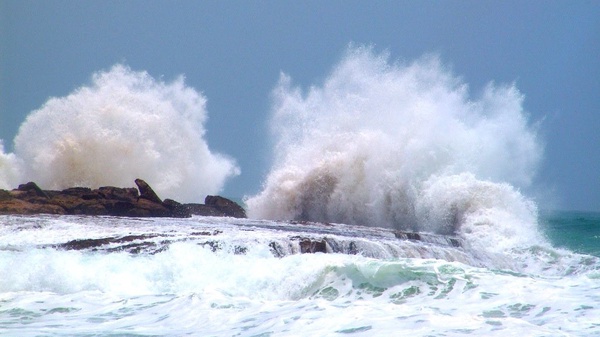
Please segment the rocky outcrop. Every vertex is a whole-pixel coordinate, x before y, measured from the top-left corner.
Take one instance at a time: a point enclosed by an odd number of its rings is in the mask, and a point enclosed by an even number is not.
[[[205,197],[205,205],[213,208],[225,215],[238,218],[245,218],[247,217],[244,209],[236,203],[230,200],[220,196],[212,196],[210,195]]]
[[[41,214],[102,215],[133,217],[189,217],[193,215],[218,216],[246,217],[245,212],[238,204],[226,198],[215,196],[205,199],[210,201],[210,205],[194,204],[183,204],[170,199],[161,200],[147,182],[141,179],[136,179],[135,182],[138,188],[123,188],[108,186],[95,189],[84,187],[74,187],[59,191],[43,190],[33,182],[26,183],[11,191],[0,190],[0,214]]]
[[[143,198],[155,203],[162,203],[162,201],[153,190],[146,182],[141,179],[137,179],[136,178],[135,183],[137,185],[140,192],[140,198]]]

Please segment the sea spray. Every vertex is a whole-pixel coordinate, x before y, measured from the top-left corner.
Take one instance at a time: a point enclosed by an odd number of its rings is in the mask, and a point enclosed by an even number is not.
[[[0,189],[8,189],[13,188],[18,181],[20,175],[18,167],[18,160],[14,154],[10,153],[5,153],[3,143],[0,139]]]
[[[81,87],[66,97],[49,99],[40,109],[32,112],[21,126],[15,141],[15,154],[22,162],[22,180],[35,181],[43,188],[60,189],[75,186],[99,187],[104,185],[131,186],[134,179],[140,177],[149,182],[159,195],[183,201],[198,201],[206,195],[220,192],[227,178],[239,174],[239,170],[232,159],[212,152],[204,138],[204,124],[207,118],[206,99],[200,93],[185,85],[183,76],[169,83],[153,79],[147,72],[136,72],[125,66],[117,64],[109,70],[93,74],[91,85]]]
[[[487,85],[477,99],[470,98],[467,85],[444,68],[437,57],[426,56],[410,64],[391,63],[387,54],[377,55],[370,47],[351,48],[322,85],[309,87],[305,92],[293,86],[289,76],[283,75],[273,93],[273,113],[271,124],[276,143],[273,166],[260,193],[247,199],[250,217],[280,219],[303,219],[388,227],[445,233],[457,232],[467,235],[496,236],[495,221],[509,221],[502,232],[516,236],[523,232],[529,237],[536,235],[536,207],[512,186],[525,187],[531,183],[541,157],[542,149],[536,137],[536,127],[529,125],[522,106],[523,96],[513,85]],[[495,219],[492,214],[504,216]]]

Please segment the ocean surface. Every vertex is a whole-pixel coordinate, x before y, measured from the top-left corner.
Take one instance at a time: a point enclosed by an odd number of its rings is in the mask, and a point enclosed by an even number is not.
[[[0,336],[413,336],[600,336],[600,213],[552,212],[541,215],[539,226],[548,243],[514,248],[504,253],[478,248],[463,237],[422,233],[418,236],[401,237],[389,229],[348,225],[203,217],[177,219],[68,216],[0,216]],[[303,242],[326,242],[326,252],[300,254]]]
[[[377,53],[372,47],[351,45],[331,71],[310,86],[299,86],[283,72],[270,95],[271,106],[265,123],[270,131],[256,136],[268,138],[269,148],[253,149],[269,158],[260,190],[243,198],[250,220],[220,218],[162,219],[56,216],[0,216],[0,336],[558,336],[600,336],[600,215],[596,213],[540,211],[545,205],[529,195],[547,195],[536,174],[544,161],[543,121],[532,120],[523,105],[526,96],[514,84],[491,83],[474,89],[433,54],[411,61],[390,59],[389,52]],[[32,180],[42,188],[59,190],[70,187],[131,186],[136,177],[146,180],[162,198],[198,203],[207,195],[220,194],[229,179],[238,175],[250,179],[235,159],[211,149],[206,138],[207,100],[201,89],[188,86],[182,76],[170,82],[120,64],[92,75],[91,80],[64,97],[53,97],[25,118],[13,142],[14,152],[6,152],[0,139],[0,189],[10,189]]]

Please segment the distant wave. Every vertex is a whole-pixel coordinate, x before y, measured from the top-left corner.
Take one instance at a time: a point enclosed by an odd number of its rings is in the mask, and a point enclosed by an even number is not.
[[[140,177],[148,181],[161,196],[184,201],[201,201],[205,195],[220,192],[227,178],[240,174],[240,170],[232,159],[212,152],[204,138],[204,125],[207,115],[204,97],[192,88],[186,86],[182,76],[170,83],[155,80],[145,72],[136,72],[123,65],[117,64],[107,71],[94,74],[91,85],[81,87],[66,97],[49,99],[40,109],[32,112],[21,126],[15,141],[15,154],[0,153],[0,187],[8,188],[25,181],[35,181],[44,188],[59,189],[75,186],[99,187],[104,185],[131,186],[135,178]]]
[[[278,85],[273,92],[274,103],[271,124],[275,141],[273,166],[260,193],[246,199],[250,216],[257,218],[280,219],[299,219],[402,228],[440,233],[456,233],[475,238],[479,244],[496,247],[520,245],[517,241],[532,242],[537,237],[535,204],[522,196],[514,186],[529,186],[542,156],[542,147],[537,139],[535,126],[530,126],[522,106],[523,96],[513,85],[487,85],[477,99],[470,98],[467,85],[444,68],[437,57],[426,56],[410,64],[390,62],[387,54],[377,54],[367,47],[352,47],[321,85],[312,86],[306,90],[293,86],[289,76],[282,74]]]

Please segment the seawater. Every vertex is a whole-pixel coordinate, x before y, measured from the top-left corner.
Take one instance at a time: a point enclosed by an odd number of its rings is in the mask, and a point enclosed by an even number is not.
[[[598,257],[598,215],[594,213],[544,213],[524,191],[535,190],[535,173],[543,158],[543,143],[538,136],[539,122],[531,121],[523,106],[524,96],[514,85],[490,84],[478,91],[470,88],[435,56],[426,56],[409,63],[376,53],[371,47],[351,46],[324,81],[305,88],[293,84],[291,76],[283,74],[273,91],[269,123],[273,142],[272,163],[260,192],[244,198],[251,219],[206,218],[176,219],[139,219],[62,216],[0,216],[0,336],[385,336],[404,335],[427,336],[591,336],[600,335],[600,275]],[[0,188],[10,189],[26,181],[35,181],[45,190],[77,186],[129,186],[136,177],[146,179],[162,197],[191,203],[222,190],[226,180],[242,172],[234,160],[211,150],[205,140],[206,98],[180,78],[168,83],[119,64],[93,75],[90,82],[64,97],[52,98],[25,119],[14,141],[14,153],[6,153],[0,140]],[[300,254],[299,239],[326,241],[328,253]],[[415,232],[425,240],[397,239],[392,230]],[[84,249],[73,249],[73,243],[96,243]]]
[[[575,240],[563,248],[532,246],[512,250],[503,256],[467,247],[447,247],[430,242],[406,241],[370,234],[373,229],[338,224],[324,235],[331,239],[365,241],[359,254],[296,254],[292,249],[282,256],[274,256],[269,242],[285,242],[297,236],[315,236],[314,230],[301,224],[224,218],[196,217],[189,219],[132,219],[104,217],[34,216],[0,216],[0,336],[275,336],[389,336],[400,335],[423,336],[600,336],[600,263],[597,256],[574,253],[581,243]],[[80,250],[60,249],[60,244],[74,240],[140,236],[141,240]],[[544,223],[564,222],[560,230],[566,237],[579,231],[568,224],[586,219],[594,222],[593,229],[599,230],[598,214],[553,213]],[[212,245],[203,245],[195,236],[199,233],[215,233]],[[128,250],[136,242],[145,249],[135,252]],[[552,238],[554,228],[546,227],[544,231]],[[353,232],[365,236],[352,238]]]
[[[542,223],[550,240],[557,246],[567,248],[576,252],[598,256],[600,256],[600,213],[579,211],[557,212],[546,211],[542,213]]]

